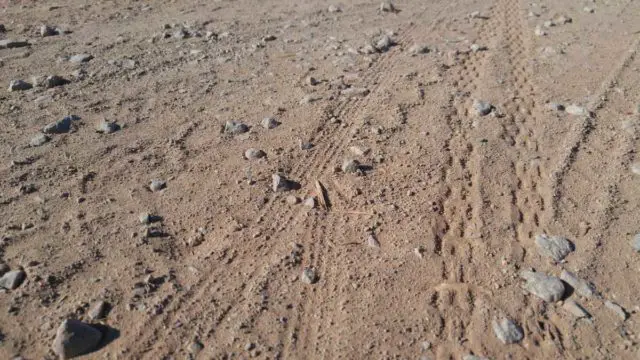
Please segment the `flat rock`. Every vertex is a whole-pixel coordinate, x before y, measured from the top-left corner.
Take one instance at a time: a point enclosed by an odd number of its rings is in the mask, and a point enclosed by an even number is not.
[[[589,318],[591,317],[589,313],[579,304],[573,300],[572,299],[569,299],[565,300],[562,306],[563,309],[570,314],[578,318]]]
[[[360,168],[360,164],[357,160],[353,159],[349,159],[344,161],[341,168],[344,173],[357,173]]]
[[[39,133],[34,136],[30,139],[29,145],[32,147],[37,147],[43,145],[49,141],[50,139],[47,135],[42,133]]]
[[[382,35],[373,45],[373,46],[377,51],[381,52],[385,52],[389,50],[395,43],[393,39],[389,36],[387,35]]]
[[[227,121],[225,124],[224,128],[224,132],[227,133],[236,135],[237,134],[241,134],[246,132],[250,130],[246,124],[234,121]]]
[[[97,348],[102,338],[102,333],[95,328],[78,320],[69,319],[62,322],[57,331],[52,347],[54,353],[62,359],[68,359],[89,353]]]
[[[472,107],[474,113],[479,116],[483,116],[487,115],[492,111],[493,107],[490,103],[482,100],[474,100]]]
[[[640,175],[640,162],[635,162],[637,163],[633,163],[630,167],[631,172],[635,174],[636,175]]]
[[[51,123],[45,126],[42,131],[46,134],[57,134],[66,133],[71,130],[72,121],[78,119],[77,117],[73,116],[67,116],[62,119]]]
[[[555,302],[561,300],[565,291],[564,283],[556,277],[546,275],[541,273],[529,271],[522,271],[519,276],[527,281],[524,286],[525,290],[534,295],[547,302]]]
[[[154,192],[156,192],[166,188],[166,181],[158,179],[153,179],[155,180],[152,180],[149,186],[149,189]]]
[[[281,124],[275,118],[271,117],[266,117],[261,121],[261,125],[266,129],[272,129],[277,127],[277,126]]]
[[[378,248],[380,247],[380,244],[375,235],[371,234],[370,233],[367,237],[367,238],[366,242],[369,247]]]
[[[584,116],[588,115],[588,112],[586,108],[578,105],[571,104],[566,107],[565,112],[571,115],[578,116]]]
[[[7,49],[24,47],[29,46],[29,44],[26,40],[22,40],[4,39],[5,40],[0,40],[0,49]]]
[[[535,242],[538,248],[539,253],[544,256],[548,257],[558,262],[562,260],[570,253],[575,249],[574,245],[570,241],[563,237],[559,236],[548,236],[545,234],[540,234],[535,237]]]
[[[488,358],[478,356],[469,354],[463,356],[462,360],[488,360]]]
[[[314,269],[307,267],[306,269],[305,267],[301,275],[301,281],[308,284],[313,284],[317,282],[318,281],[318,277]]]
[[[519,326],[509,319],[505,318],[499,320],[493,320],[492,326],[494,333],[499,340],[505,344],[511,344],[519,342],[523,339],[523,331]]]
[[[253,148],[250,148],[245,151],[244,155],[246,159],[251,160],[256,160],[262,158],[266,156],[265,152],[261,150]]]
[[[585,297],[589,298],[593,296],[595,292],[595,287],[590,283],[584,280],[579,278],[574,274],[566,270],[563,270],[560,275],[560,279],[570,285],[574,290],[578,294]]]
[[[94,58],[93,56],[89,54],[84,53],[82,54],[78,54],[74,55],[69,58],[69,61],[75,63],[82,63],[87,62],[93,59]]]
[[[108,305],[105,301],[100,300],[95,303],[88,312],[89,319],[94,320],[102,319],[106,314],[106,312]]]
[[[427,45],[421,44],[415,44],[410,47],[408,51],[411,56],[416,56],[421,54],[425,54],[429,52],[429,49]]]
[[[31,89],[33,86],[29,83],[22,80],[12,80],[9,85],[8,90],[9,91],[11,92],[16,91],[22,91]]]
[[[475,53],[482,51],[486,51],[488,48],[485,46],[474,43],[470,46],[470,50]]]
[[[369,89],[365,88],[351,87],[340,91],[342,92],[341,93],[344,97],[350,98],[359,97],[363,97],[369,94]]]
[[[616,303],[615,303],[608,300],[606,301],[605,302],[605,307],[609,309],[615,313],[620,319],[624,321],[628,318],[628,314],[624,309],[624,308]]]
[[[631,245],[635,252],[640,252],[640,232],[633,237],[633,238],[631,242]]]
[[[14,271],[9,271],[4,274],[0,279],[0,287],[5,289],[14,290],[22,284],[26,278],[26,273],[22,270],[12,270]]]

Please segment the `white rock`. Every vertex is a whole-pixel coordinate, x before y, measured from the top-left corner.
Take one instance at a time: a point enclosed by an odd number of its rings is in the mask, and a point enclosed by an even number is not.
[[[305,283],[309,284],[313,284],[317,282],[318,278],[316,273],[314,269],[310,268],[306,268],[305,267],[301,275],[301,280]]]
[[[544,36],[548,34],[538,25],[539,26],[536,26],[534,30],[534,34],[537,36]]]
[[[358,171],[360,167],[360,163],[357,160],[353,159],[349,159],[344,161],[342,167],[342,171],[345,173],[354,173]]]
[[[572,104],[572,105],[567,106],[565,110],[568,114],[576,116],[584,116],[588,114],[588,110],[584,107]]]

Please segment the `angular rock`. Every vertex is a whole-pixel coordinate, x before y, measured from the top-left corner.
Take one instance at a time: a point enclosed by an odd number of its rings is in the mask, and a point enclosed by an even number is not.
[[[395,7],[393,3],[389,1],[383,1],[380,5],[380,10],[381,12],[385,12],[396,13],[400,11]]]
[[[49,124],[44,127],[42,131],[46,134],[59,134],[69,132],[72,124],[72,120],[77,120],[78,118],[72,115],[73,116],[67,116],[60,120]]]
[[[13,91],[22,91],[31,89],[33,86],[29,83],[22,80],[12,80],[9,85],[8,90],[8,91],[12,92]]]
[[[58,35],[58,33],[55,28],[47,25],[42,24],[39,30],[39,32],[42,37],[46,37],[51,36]]]
[[[282,176],[275,174],[273,175],[272,176],[272,188],[274,192],[282,192],[286,191],[291,190],[291,183],[289,180]]]
[[[166,181],[157,179],[153,179],[155,180],[152,180],[149,186],[149,188],[151,191],[156,192],[166,188]]]
[[[370,151],[370,149],[368,148],[364,148],[356,146],[352,146],[351,145],[350,150],[354,155],[359,156],[363,156],[367,155]]]
[[[318,281],[318,277],[314,269],[307,267],[308,268],[304,268],[304,269],[301,276],[301,281],[308,284],[313,284],[317,282]]]
[[[559,236],[547,236],[546,234],[542,234],[535,237],[535,242],[541,255],[546,256],[558,262],[562,260],[570,253],[575,250],[574,246],[570,241],[563,237]]]
[[[82,63],[87,62],[93,59],[94,58],[93,56],[89,54],[84,53],[82,54],[78,54],[74,55],[69,58],[69,61],[75,63]]]
[[[110,134],[120,130],[121,126],[116,123],[103,120],[97,124],[96,128],[96,132],[104,134]]]
[[[367,238],[367,244],[369,247],[378,248],[380,247],[380,244],[376,237],[372,234],[369,234]]]
[[[578,294],[587,298],[592,297],[595,293],[595,287],[590,283],[584,280],[579,278],[574,274],[566,270],[563,270],[560,275],[560,279],[570,285],[574,290]]]
[[[519,342],[522,340],[524,335],[522,330],[519,326],[509,319],[505,318],[500,319],[502,320],[493,320],[492,325],[493,330],[495,335],[502,343],[507,344],[511,344]]]
[[[88,312],[89,319],[94,320],[102,319],[106,314],[106,312],[108,305],[105,301],[99,300],[101,301],[96,302],[94,305]]]
[[[555,302],[561,300],[565,291],[564,285],[560,279],[540,273],[529,271],[521,271],[520,277],[527,281],[524,286],[525,290],[534,295],[547,302]]]
[[[68,359],[89,353],[97,348],[102,338],[102,333],[95,328],[78,320],[69,319],[62,322],[57,331],[52,347],[54,353],[62,359]]]
[[[29,46],[29,43],[25,40],[20,40],[6,39],[4,40],[0,40],[0,49],[8,49],[24,47]]]
[[[615,313],[620,319],[624,321],[628,318],[628,314],[623,307],[617,304],[608,300],[606,301],[605,302],[605,307],[606,307]]]
[[[591,316],[582,306],[573,300],[569,299],[568,299],[563,302],[562,308],[567,312],[578,318],[590,318]]]
[[[633,163],[630,167],[631,172],[635,174],[636,175],[640,175],[640,162],[635,162],[637,163]]]
[[[475,99],[473,103],[472,108],[475,114],[479,116],[483,116],[487,115],[492,111],[493,107],[490,103],[485,101]]]
[[[70,81],[63,78],[63,77],[56,75],[51,75],[46,78],[44,82],[44,86],[47,88],[51,88],[68,84]]]
[[[469,354],[463,356],[462,360],[488,360],[488,358],[477,356]]]
[[[344,173],[355,173],[359,171],[360,169],[360,164],[357,160],[353,159],[349,159],[344,161],[341,168]]]
[[[249,129],[248,126],[242,123],[234,121],[228,121],[225,123],[224,132],[227,133],[236,135],[237,134],[241,134],[246,132],[250,130]]]
[[[30,147],[37,147],[43,145],[49,141],[50,139],[48,136],[42,133],[39,133],[32,137],[29,143]]]
[[[411,46],[408,51],[411,56],[416,56],[420,54],[425,54],[429,52],[429,47],[423,44],[415,44]]]
[[[382,35],[373,45],[376,50],[380,52],[384,52],[388,51],[390,47],[391,47],[396,44],[395,43],[393,39],[390,36],[386,35]]]
[[[486,51],[488,48],[485,46],[483,46],[475,43],[470,46],[470,50],[475,53],[482,51]]]
[[[272,129],[277,127],[277,126],[281,124],[274,118],[270,117],[266,117],[261,121],[261,125],[266,129]]]
[[[315,86],[315,85],[319,84],[319,81],[315,78],[311,76],[308,76],[306,79],[306,83],[311,86]]]
[[[551,102],[547,104],[546,103],[546,107],[550,110],[555,111],[565,111],[565,109],[564,105],[557,103]]]
[[[631,245],[635,252],[640,252],[640,233],[637,233],[632,240]]]
[[[568,114],[576,116],[584,116],[588,115],[588,110],[584,107],[572,104],[572,105],[567,106],[565,110]]]
[[[262,158],[266,156],[265,152],[261,150],[252,148],[250,148],[245,151],[244,155],[246,159],[251,160],[256,160]]]
[[[12,270],[14,271],[9,271],[4,274],[0,279],[0,287],[5,289],[14,290],[22,284],[26,278],[26,273],[22,270]]]
[[[7,265],[3,263],[0,263],[0,276],[1,276],[10,271],[10,267]]]

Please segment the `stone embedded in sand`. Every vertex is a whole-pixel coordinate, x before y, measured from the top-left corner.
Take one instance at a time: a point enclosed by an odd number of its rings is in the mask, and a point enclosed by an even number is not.
[[[9,85],[8,90],[9,91],[11,92],[16,91],[22,91],[31,89],[33,86],[29,83],[19,79],[17,80],[12,80]]]
[[[71,128],[72,120],[75,118],[72,116],[67,116],[60,120],[49,124],[44,127],[42,131],[46,134],[59,134],[69,132]]]
[[[336,5],[331,4],[330,6],[329,4],[328,11],[330,13],[337,13],[342,11],[340,7]]]
[[[58,35],[58,33],[55,28],[47,25],[42,24],[39,30],[40,35],[43,37]]]
[[[482,51],[486,51],[488,48],[485,46],[483,46],[475,43],[470,46],[470,50],[475,53]]]
[[[546,104],[546,108],[553,111],[565,111],[565,109],[564,105],[557,103],[551,102]]]
[[[16,270],[10,271],[5,273],[0,279],[0,287],[6,289],[13,290],[20,286],[26,278],[26,273],[22,270]]]
[[[108,305],[105,301],[99,300],[101,301],[96,302],[94,305],[88,312],[89,319],[94,320],[102,319],[105,316]]]
[[[291,196],[287,196],[286,201],[289,205],[295,205],[299,203],[300,201],[300,200],[297,196],[293,195],[289,195]]]
[[[291,182],[287,179],[284,177],[280,175],[276,174],[272,175],[272,188],[274,192],[281,192],[291,190]]]
[[[571,252],[575,249],[573,245],[570,241],[563,237],[559,236],[547,236],[546,234],[542,234],[535,237],[535,242],[541,255],[549,257],[558,262],[562,260]]]
[[[315,197],[310,197],[306,199],[304,203],[304,206],[311,209],[315,208],[316,206],[317,201],[316,201]]]
[[[429,49],[427,45],[421,44],[415,44],[411,46],[408,51],[411,56],[415,56],[421,54],[425,54],[429,52]]]
[[[63,77],[56,75],[52,75],[50,76],[49,76],[45,79],[44,84],[45,88],[51,88],[68,84],[70,81],[63,78]]]
[[[527,281],[524,286],[525,290],[534,295],[547,302],[555,302],[562,299],[565,291],[565,288],[562,281],[558,278],[540,273],[529,271],[522,271],[519,276]]]
[[[568,114],[576,116],[584,116],[588,115],[588,110],[584,107],[572,104],[572,105],[567,106],[565,110]]]
[[[245,151],[244,155],[246,159],[251,160],[256,160],[262,158],[266,156],[265,152],[261,150],[253,148],[250,148]]]
[[[315,85],[319,84],[319,81],[313,77],[312,76],[308,76],[306,79],[306,83],[311,86],[315,86]]]
[[[620,319],[624,321],[628,318],[628,313],[621,306],[616,303],[615,303],[608,300],[606,301],[605,302],[605,307],[606,307],[615,313]]]
[[[630,167],[631,172],[637,175],[640,175],[640,162],[635,162],[637,163],[633,163]]]
[[[353,159],[348,159],[343,162],[342,168],[341,168],[344,173],[353,173],[357,172],[360,168],[360,164],[357,160]]]
[[[149,189],[154,192],[156,192],[166,188],[166,181],[158,179],[153,179],[155,180],[152,180],[149,186]]]
[[[380,52],[386,52],[391,46],[395,45],[395,43],[390,36],[386,35],[382,35],[373,45],[376,50]]]
[[[96,132],[106,134],[110,134],[119,130],[120,130],[120,126],[116,123],[103,120],[97,124],[96,128]]]
[[[42,133],[39,133],[32,137],[29,143],[30,147],[37,147],[43,145],[49,141],[50,139],[48,136]]]
[[[539,26],[536,26],[534,30],[534,34],[537,36],[544,36],[548,34],[538,25]]]
[[[552,20],[548,20],[544,22],[543,25],[546,28],[554,27],[556,25]]]
[[[266,117],[261,121],[261,125],[266,129],[272,129],[277,127],[277,126],[281,124],[275,118],[271,117]]]
[[[633,249],[637,252],[640,252],[640,233],[637,233],[632,240],[631,244]]]
[[[102,338],[102,333],[95,328],[78,320],[69,319],[64,321],[57,330],[55,339],[52,345],[53,352],[62,359],[68,359],[89,353],[97,348]]]
[[[388,1],[383,1],[380,5],[380,11],[383,12],[388,12],[395,13],[399,11],[394,5],[392,2]]]
[[[369,234],[367,238],[367,244],[369,247],[378,248],[380,247],[380,244],[376,237],[372,234]]]
[[[474,100],[472,107],[475,114],[479,116],[483,116],[487,115],[492,111],[493,107],[490,103],[482,100]]]
[[[590,283],[578,277],[574,274],[566,270],[563,270],[560,275],[560,279],[565,282],[573,288],[576,293],[582,296],[589,298],[593,296],[595,292],[595,287]]]
[[[462,360],[488,360],[487,358],[474,355],[468,354],[463,356]]]
[[[359,97],[363,97],[369,94],[369,89],[365,88],[351,87],[341,91],[341,94],[346,97],[349,98]]]
[[[28,41],[23,40],[3,39],[5,40],[0,40],[0,49],[7,49],[25,47],[29,45]]]
[[[589,313],[579,304],[573,300],[569,299],[568,299],[566,300],[565,300],[562,306],[564,310],[578,318],[589,318],[591,317]]]
[[[523,334],[522,330],[519,326],[509,319],[505,318],[498,320],[493,320],[492,325],[493,330],[496,336],[499,340],[505,344],[510,344],[520,342],[523,338]]]
[[[234,121],[227,121],[225,124],[224,131],[225,133],[234,134],[240,134],[249,131],[249,130],[248,126],[242,123]]]
[[[310,268],[306,267],[308,268],[304,268],[304,269],[301,276],[301,281],[308,284],[313,284],[317,282],[318,281],[318,277],[314,269]]]
[[[82,54],[78,54],[74,55],[69,58],[69,62],[78,63],[82,63],[87,62],[93,59],[94,58],[93,56],[89,54],[84,53]]]
[[[594,13],[595,10],[592,8],[588,7],[584,7],[583,10],[584,12],[589,13]]]
[[[573,22],[572,21],[572,18],[569,17],[565,15],[562,15],[558,17],[555,22],[558,24],[562,25]]]

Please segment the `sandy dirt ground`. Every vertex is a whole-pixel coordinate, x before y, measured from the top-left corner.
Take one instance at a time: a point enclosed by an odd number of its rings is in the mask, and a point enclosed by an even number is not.
[[[101,332],[95,345],[78,330],[62,346],[85,346],[86,359],[640,359],[640,255],[631,243],[640,229],[640,144],[640,1],[626,0],[528,2],[521,0],[399,0],[391,6],[370,0],[338,1],[217,0],[153,1],[116,0],[0,1],[0,270],[0,359],[57,359],[61,348],[54,344],[62,322],[73,318]]]

